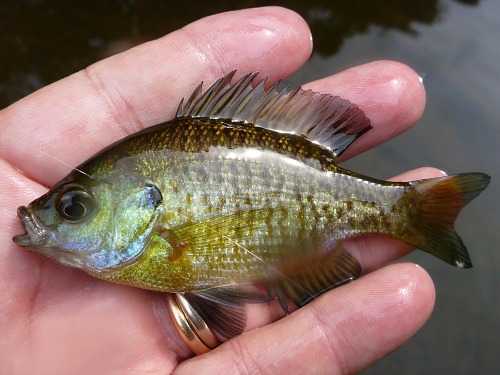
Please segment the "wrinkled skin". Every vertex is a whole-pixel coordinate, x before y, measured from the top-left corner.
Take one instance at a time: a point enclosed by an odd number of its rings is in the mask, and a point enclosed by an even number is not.
[[[0,374],[78,374],[101,373],[111,374],[220,373],[353,373],[365,368],[399,347],[420,328],[430,315],[435,297],[432,281],[423,269],[413,264],[385,265],[411,250],[394,240],[368,238],[350,243],[350,248],[369,274],[355,282],[330,292],[291,315],[272,324],[280,315],[278,306],[252,305],[247,333],[228,342],[206,355],[194,357],[175,332],[160,294],[96,280],[81,271],[59,265],[20,248],[11,241],[12,235],[23,232],[21,224],[14,216],[17,206],[29,203],[70,171],[68,167],[43,153],[75,166],[117,139],[143,128],[172,118],[180,98],[188,95],[200,81],[211,82],[237,67],[239,76],[246,72],[259,71],[271,81],[289,76],[305,62],[311,52],[310,32],[303,19],[291,11],[273,7],[239,11],[205,18],[169,35],[99,62],[35,93],[0,112],[0,186],[3,194],[0,204],[0,318]],[[382,61],[362,65],[306,85],[315,91],[341,96],[359,105],[371,120],[374,128],[343,155],[343,160],[377,145],[411,127],[421,115],[425,100],[424,90],[417,76],[409,67],[393,62]],[[409,180],[442,175],[436,169],[425,168],[406,173],[397,179]]]

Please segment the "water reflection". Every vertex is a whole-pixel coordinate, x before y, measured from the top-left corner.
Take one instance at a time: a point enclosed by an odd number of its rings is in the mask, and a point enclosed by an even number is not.
[[[315,52],[325,56],[337,53],[346,38],[369,32],[374,27],[380,30],[397,30],[412,34],[417,33],[415,24],[430,24],[438,20],[444,6],[436,0],[402,1],[398,0],[284,1],[247,1],[236,7],[233,1],[196,2],[191,0],[183,1],[136,1],[132,0],[86,1],[77,5],[73,2],[57,2],[34,0],[9,0],[0,2],[0,45],[2,49],[0,56],[0,107],[4,107],[16,100],[45,85],[79,70],[104,57],[148,40],[159,37],[207,15],[238,8],[271,5],[280,5],[288,7],[303,15],[311,27],[315,40]],[[480,1],[455,0],[462,3],[476,4]]]

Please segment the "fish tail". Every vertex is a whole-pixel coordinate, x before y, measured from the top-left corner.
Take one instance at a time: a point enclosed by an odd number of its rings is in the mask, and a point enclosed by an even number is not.
[[[482,192],[489,184],[490,176],[480,173],[464,173],[449,176],[418,181],[414,181],[414,188],[402,198],[398,205],[408,213],[408,222],[398,237],[405,242],[429,253],[459,268],[469,268],[473,266],[466,248],[461,239],[454,228],[455,221],[462,208]]]

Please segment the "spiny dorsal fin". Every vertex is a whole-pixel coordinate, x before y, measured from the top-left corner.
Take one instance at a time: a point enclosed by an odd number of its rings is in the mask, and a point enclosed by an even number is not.
[[[262,79],[255,87],[251,84],[258,73],[248,73],[231,86],[230,82],[236,71],[232,72],[215,82],[206,92],[202,94],[202,83],[198,86],[185,104],[181,100],[176,117],[204,117],[214,119],[223,119],[250,124],[272,130],[288,133],[298,134],[333,151],[336,156],[340,155],[355,139],[371,128],[370,122],[362,110],[352,103],[337,96],[332,96],[298,88],[292,91],[288,91],[288,86],[278,90],[279,80],[268,88],[264,88],[267,78]]]

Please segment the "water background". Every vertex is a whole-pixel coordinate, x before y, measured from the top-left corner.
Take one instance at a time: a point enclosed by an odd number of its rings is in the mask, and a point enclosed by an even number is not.
[[[498,249],[500,225],[500,32],[500,1],[492,0],[417,0],[357,0],[311,1],[244,1],[239,7],[282,5],[298,11],[311,25],[316,48],[311,59],[289,82],[296,85],[334,73],[355,65],[379,59],[398,60],[411,66],[423,77],[427,92],[427,109],[418,125],[401,136],[344,164],[347,168],[379,178],[386,178],[420,166],[434,166],[451,173],[482,170],[492,176],[492,183],[486,192],[466,209],[458,223],[458,231],[469,248],[474,265],[472,270],[455,269],[428,255],[416,252],[408,257],[426,268],[435,281],[437,292],[436,309],[426,326],[403,347],[368,370],[363,374],[500,374],[500,253]],[[0,109],[50,83],[109,55],[165,34],[204,16],[236,8],[232,1],[214,1],[209,4],[187,0],[183,1],[81,1],[3,0],[0,4]]]

